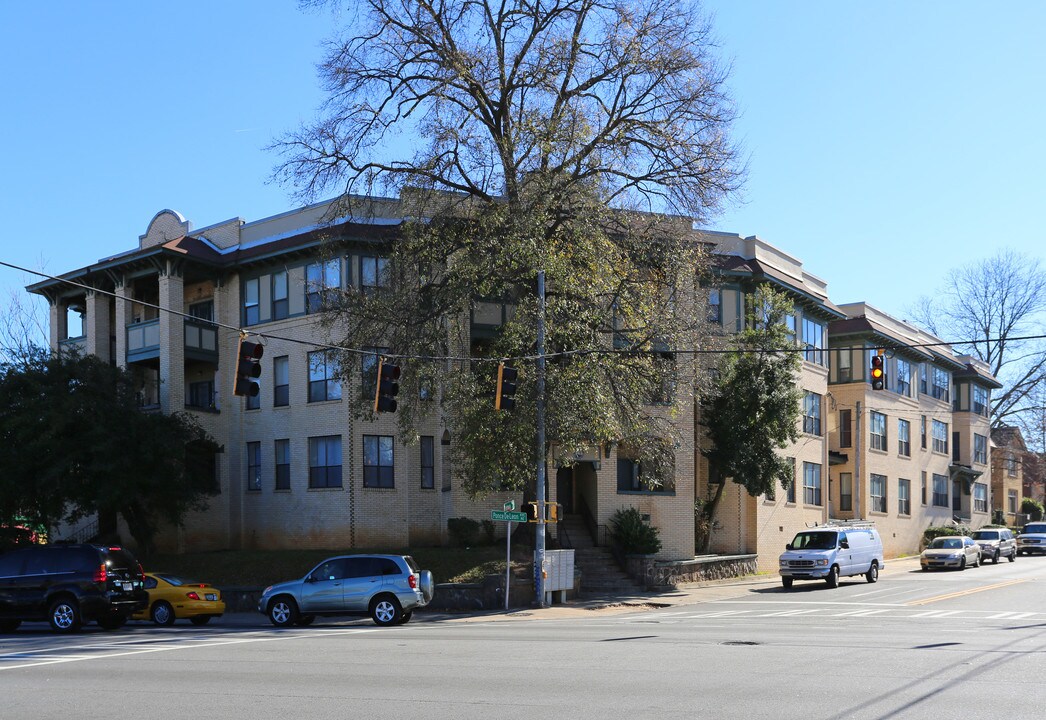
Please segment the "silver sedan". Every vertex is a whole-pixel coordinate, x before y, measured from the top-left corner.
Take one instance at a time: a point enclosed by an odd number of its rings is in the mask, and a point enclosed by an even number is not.
[[[930,544],[922,553],[920,559],[922,569],[926,570],[942,568],[956,568],[962,570],[969,566],[976,566],[980,564],[981,553],[980,546],[969,536],[941,536],[932,540]]]

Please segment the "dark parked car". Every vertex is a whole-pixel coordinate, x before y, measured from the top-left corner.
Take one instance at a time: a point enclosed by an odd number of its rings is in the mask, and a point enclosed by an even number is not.
[[[140,565],[131,553],[119,547],[105,547],[86,544],[63,544],[25,546],[0,553],[0,632],[13,632],[24,621],[48,621],[56,632],[75,632],[84,622],[95,621],[106,630],[120,628],[134,612],[147,606],[148,596],[144,588],[144,574]]]
[[[409,622],[415,608],[425,606],[433,598],[434,586],[431,572],[419,568],[411,556],[399,555],[352,555],[330,558],[322,562],[303,578],[277,584],[264,589],[257,608],[276,626],[308,625],[318,616],[370,615],[375,624],[385,626]]]

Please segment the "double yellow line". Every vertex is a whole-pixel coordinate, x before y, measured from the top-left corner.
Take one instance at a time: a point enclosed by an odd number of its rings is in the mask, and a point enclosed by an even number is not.
[[[1026,582],[1026,579],[1016,579],[1008,581],[985,586],[978,587],[923,599],[912,601],[906,604],[909,606],[919,606],[949,599],[971,595],[975,593],[990,590],[997,589]]]

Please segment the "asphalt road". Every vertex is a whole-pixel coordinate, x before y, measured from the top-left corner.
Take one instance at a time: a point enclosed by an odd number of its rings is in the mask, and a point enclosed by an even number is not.
[[[890,563],[876,585],[852,578],[833,591],[821,583],[799,583],[787,593],[774,580],[701,589],[677,597],[669,607],[561,608],[467,617],[418,613],[409,625],[381,630],[366,621],[316,623],[313,627],[278,630],[251,616],[232,617],[202,629],[181,622],[168,629],[141,623],[111,634],[92,627],[73,637],[53,636],[44,624],[29,624],[0,639],[0,715],[4,718],[123,718],[147,715],[164,718],[546,718],[926,718],[937,716],[972,718],[1041,718],[1046,706],[1046,686],[1041,680],[1046,662],[1046,558],[1031,557],[959,572],[921,573],[913,563]]]

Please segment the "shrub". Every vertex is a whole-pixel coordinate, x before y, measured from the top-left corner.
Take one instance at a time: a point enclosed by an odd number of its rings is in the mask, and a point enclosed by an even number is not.
[[[495,538],[495,522],[484,518],[481,522],[483,536],[487,545],[494,544]]]
[[[465,547],[477,545],[480,537],[480,523],[470,518],[465,517],[449,518],[447,524],[448,532],[453,543],[458,546]]]
[[[645,521],[639,511],[633,507],[625,509],[619,509],[611,518],[609,523],[613,540],[624,554],[653,554],[659,551],[661,547],[658,530]]]
[[[1021,503],[1021,513],[1027,515],[1029,521],[1042,521],[1044,513],[1044,508],[1043,504],[1031,498],[1024,497]]]

